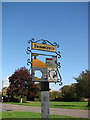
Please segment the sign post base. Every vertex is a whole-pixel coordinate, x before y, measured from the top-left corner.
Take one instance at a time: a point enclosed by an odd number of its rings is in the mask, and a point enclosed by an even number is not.
[[[46,119],[49,120],[49,82],[41,82],[41,116],[42,120]]]

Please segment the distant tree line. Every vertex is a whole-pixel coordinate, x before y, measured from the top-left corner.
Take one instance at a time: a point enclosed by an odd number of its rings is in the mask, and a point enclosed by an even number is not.
[[[14,74],[12,74],[9,78],[9,82],[10,84],[8,88],[7,87],[7,91],[8,101],[15,101],[20,102],[18,101],[22,102],[27,100],[28,101],[33,100],[40,101],[41,99],[41,93],[40,89],[41,91],[40,83],[35,84],[35,83],[31,81],[31,76],[29,70],[24,67],[21,68],[16,70],[15,70]],[[90,78],[89,80],[90,76],[90,71],[86,70],[87,71],[82,71],[82,72],[76,79],[74,76],[74,78],[76,81],[77,82],[70,85],[66,85],[61,88],[60,91],[53,91],[49,93],[50,99],[50,101],[81,101],[85,99],[83,98],[88,98],[88,106],[90,106]]]
[[[71,85],[66,85],[61,88],[59,92],[57,91],[54,92],[54,91],[50,93],[50,100],[54,100],[55,102],[55,100],[64,101],[84,101],[85,98],[89,99],[88,100],[88,106],[90,106],[90,71],[86,70],[87,71],[82,71],[82,73],[80,73],[80,74],[76,79],[74,76],[74,78],[76,81],[76,83],[74,83]]]

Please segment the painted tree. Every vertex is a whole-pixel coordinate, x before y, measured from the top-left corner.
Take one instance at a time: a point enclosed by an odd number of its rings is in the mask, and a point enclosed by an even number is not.
[[[35,98],[33,97],[37,97],[37,93],[39,89],[37,85],[38,84],[33,83],[31,80],[31,76],[28,70],[29,69],[24,68],[26,67],[22,67],[19,69],[15,70],[14,74],[13,74],[9,77],[9,81],[10,85],[8,88],[8,95],[11,96],[12,99],[14,96],[15,95],[20,96],[20,102],[22,102],[22,97],[24,96],[28,97],[29,96]]]

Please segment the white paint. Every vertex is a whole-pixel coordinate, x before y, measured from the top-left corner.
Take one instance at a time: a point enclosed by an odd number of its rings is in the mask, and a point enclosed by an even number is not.
[[[41,118],[49,118],[49,91],[41,91]]]

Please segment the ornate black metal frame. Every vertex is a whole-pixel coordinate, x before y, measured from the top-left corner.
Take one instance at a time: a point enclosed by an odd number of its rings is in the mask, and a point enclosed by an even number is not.
[[[44,39],[38,40],[36,41],[34,40],[34,38],[32,38],[31,40],[28,40],[28,44],[30,44],[31,43],[31,47],[27,47],[27,52],[26,52],[27,54],[31,54],[31,60],[30,59],[27,60],[27,64],[29,66],[29,64],[32,72],[32,42],[37,43],[41,42],[42,44],[52,45],[52,46],[56,46],[56,48],[59,48],[59,44],[57,44],[56,42],[52,43],[50,41],[47,40],[44,40]],[[57,56],[57,72],[59,76],[58,81],[57,82],[59,82],[59,85],[62,85],[62,79],[59,70],[61,68],[60,62],[58,62],[58,59],[60,59],[61,58],[60,51],[57,52],[55,52]],[[41,81],[42,83],[43,81]],[[49,52],[49,51],[46,51]],[[41,51],[41,50],[40,51]],[[30,69],[29,70],[30,70]],[[31,75],[32,76],[32,75]],[[32,77],[31,77],[32,78]],[[55,82],[56,83],[56,82]]]

